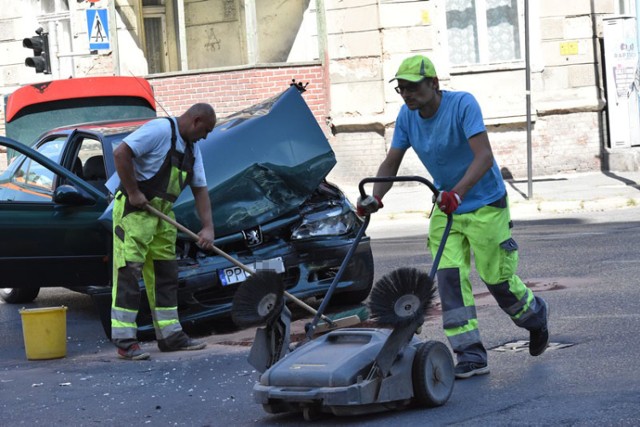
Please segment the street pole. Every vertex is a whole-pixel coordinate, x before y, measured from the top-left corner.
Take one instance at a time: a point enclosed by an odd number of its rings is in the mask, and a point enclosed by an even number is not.
[[[524,7],[525,33],[525,55],[526,77],[526,112],[527,134],[527,164],[528,186],[528,199],[533,198],[532,171],[532,146],[531,123],[531,93],[530,50],[529,27],[529,0],[524,0]]]
[[[636,66],[636,76],[638,76],[640,72],[637,68],[640,68],[640,0],[635,0],[635,8],[636,30],[636,43],[638,54],[638,60]],[[638,106],[638,111],[640,111],[640,88],[636,87],[635,94],[636,92],[636,99]]]
[[[109,34],[112,53],[113,67],[115,77],[116,76],[120,75],[119,53],[118,46],[117,23],[116,0],[109,0],[109,17],[110,23],[109,25],[111,34]]]

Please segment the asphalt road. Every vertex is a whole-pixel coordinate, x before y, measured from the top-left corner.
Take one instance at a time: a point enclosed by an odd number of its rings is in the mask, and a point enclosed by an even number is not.
[[[565,215],[532,221],[515,221],[514,235],[520,247],[520,276],[551,305],[552,348],[536,359],[514,346],[500,347],[529,337],[527,333],[513,325],[476,278],[476,295],[481,334],[489,351],[491,375],[456,382],[452,397],[444,407],[426,410],[415,409],[365,416],[341,418],[329,417],[312,425],[525,425],[625,426],[640,425],[640,369],[637,362],[640,346],[635,335],[640,328],[640,304],[638,300],[640,207],[583,216]],[[3,425],[177,425],[200,426],[299,425],[304,422],[299,414],[273,416],[264,413],[259,405],[252,403],[251,392],[258,375],[246,361],[252,331],[231,331],[218,327],[215,333],[194,330],[210,344],[205,351],[187,353],[159,353],[153,342],[142,345],[152,353],[151,361],[134,363],[116,359],[114,349],[105,338],[89,297],[58,289],[45,290],[31,307],[68,305],[67,358],[46,361],[26,361],[18,307],[0,303],[0,403]],[[372,224],[371,230],[377,277],[398,266],[431,266],[424,247],[426,227],[419,221],[405,221],[401,224]],[[422,338],[444,340],[436,311],[423,327]]]

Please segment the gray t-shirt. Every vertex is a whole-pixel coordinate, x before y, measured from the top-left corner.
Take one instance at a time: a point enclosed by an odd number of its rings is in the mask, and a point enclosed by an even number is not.
[[[125,138],[124,141],[131,149],[135,157],[133,160],[136,180],[141,181],[146,180],[154,176],[160,168],[167,154],[171,147],[171,127],[169,121],[164,118],[160,118],[149,121]],[[194,143],[193,148],[195,158],[193,174],[193,178],[190,185],[194,187],[203,187],[207,186],[206,178],[202,160],[202,156],[198,144]],[[176,130],[176,149],[182,153],[185,149],[185,143],[178,131],[177,119],[173,118]]]

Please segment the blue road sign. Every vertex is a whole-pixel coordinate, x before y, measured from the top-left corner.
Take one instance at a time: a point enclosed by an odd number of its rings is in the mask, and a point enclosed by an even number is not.
[[[108,16],[108,9],[95,9],[91,8],[86,10],[87,23],[89,39],[89,50],[106,50],[110,49],[109,25]]]

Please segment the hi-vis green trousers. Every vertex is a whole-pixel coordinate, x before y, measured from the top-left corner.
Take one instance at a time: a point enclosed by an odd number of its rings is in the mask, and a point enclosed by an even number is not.
[[[487,353],[481,341],[472,286],[469,278],[472,254],[477,272],[503,311],[508,314],[517,326],[530,330],[545,327],[546,317],[544,305],[541,299],[533,294],[516,274],[518,263],[518,246],[511,236],[510,223],[510,215],[508,207],[485,206],[475,211],[462,214],[454,214],[452,225],[437,271],[437,282],[442,305],[444,331],[452,348],[456,354],[458,362],[487,363]],[[430,220],[428,246],[434,258],[440,244],[448,217],[436,207]]]
[[[143,277],[157,339],[159,343],[174,334],[183,331],[178,319],[177,302],[178,271],[175,250],[175,244],[177,231],[175,227],[145,211],[133,208],[127,201],[126,195],[119,191],[116,195],[113,213],[114,234],[113,279],[111,318],[112,339],[117,346],[126,349],[136,341],[137,329],[136,319],[140,301],[139,279]],[[173,203],[155,196],[150,202],[152,206],[174,219],[172,209]]]

